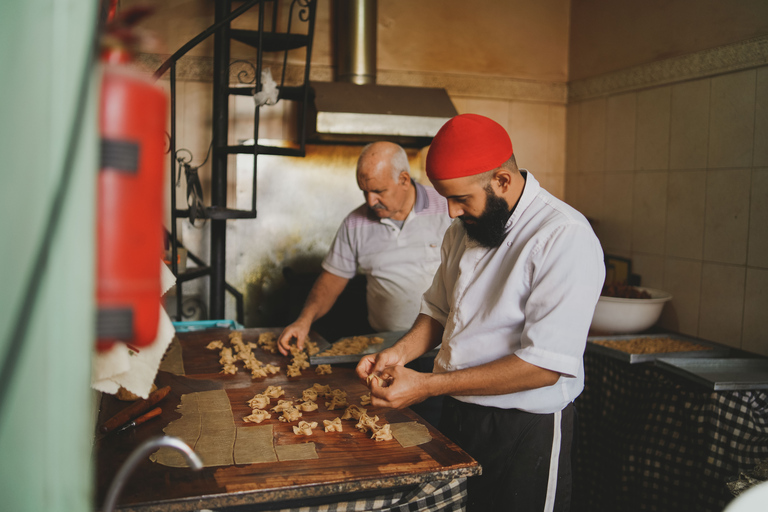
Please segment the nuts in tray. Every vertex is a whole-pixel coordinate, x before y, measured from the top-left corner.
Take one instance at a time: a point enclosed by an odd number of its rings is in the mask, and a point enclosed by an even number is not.
[[[372,344],[379,344],[383,343],[384,339],[380,337],[354,336],[355,337],[348,338],[335,342],[331,348],[324,351],[318,356],[332,356],[358,354],[367,348]]]
[[[593,340],[592,342],[598,345],[632,354],[646,354],[711,350],[712,347],[685,340],[675,339],[667,337],[643,337],[638,338],[619,340]]]

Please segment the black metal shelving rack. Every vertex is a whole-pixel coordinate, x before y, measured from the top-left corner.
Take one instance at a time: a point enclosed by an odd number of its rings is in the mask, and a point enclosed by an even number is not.
[[[209,315],[211,319],[224,319],[225,292],[234,295],[237,305],[237,322],[243,323],[244,313],[243,294],[226,281],[226,220],[256,218],[258,155],[305,156],[308,108],[312,95],[309,79],[317,0],[246,0],[233,10],[233,0],[215,0],[215,15],[213,24],[184,45],[160,66],[153,76],[158,79],[168,71],[170,83],[171,120],[170,147],[171,163],[171,227],[169,234],[171,253],[171,268],[177,279],[176,292],[176,320],[182,320],[183,283],[206,276],[210,278]],[[211,205],[204,209],[204,216],[210,220],[210,260],[207,264],[198,256],[188,252],[188,257],[199,266],[182,273],[178,272],[177,249],[184,246],[177,239],[177,219],[190,217],[189,208],[177,208],[175,185],[177,176],[176,119],[176,63],[189,51],[211,35],[214,39],[211,178]],[[228,128],[229,118],[228,99],[230,95],[250,95],[262,89],[261,73],[264,68],[264,55],[282,52],[283,60],[278,99],[291,100],[298,102],[298,147],[287,148],[259,145],[259,116],[261,107],[255,104],[253,135],[254,145],[228,145]],[[231,154],[253,154],[253,176],[251,210],[227,209],[227,157]],[[230,48],[232,39],[253,47],[257,50],[254,87],[231,87],[230,82]],[[301,48],[307,49],[302,85],[285,86],[288,51]],[[259,7],[258,30],[232,29],[231,22],[254,7]],[[287,3],[288,13],[286,31],[278,32],[278,8]],[[306,33],[292,33],[293,22],[306,24]],[[271,4],[271,17],[268,28],[266,4]]]

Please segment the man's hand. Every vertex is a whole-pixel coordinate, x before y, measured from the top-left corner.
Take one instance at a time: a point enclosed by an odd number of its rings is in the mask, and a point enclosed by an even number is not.
[[[432,374],[421,373],[401,366],[391,366],[384,369],[381,375],[383,382],[373,378],[370,384],[371,394],[371,405],[377,407],[385,407],[397,409],[401,409],[422,401],[429,397],[428,384],[429,379]]]
[[[404,360],[402,355],[396,345],[375,354],[366,355],[361,359],[356,368],[356,372],[361,381],[367,385],[367,380],[369,375],[378,375],[386,368],[392,366],[403,366],[407,361]]]
[[[278,346],[279,350],[284,356],[288,356],[291,343],[293,339],[296,339],[296,344],[299,349],[303,349],[305,339],[307,338],[311,325],[299,320],[298,320],[285,328],[278,339]]]

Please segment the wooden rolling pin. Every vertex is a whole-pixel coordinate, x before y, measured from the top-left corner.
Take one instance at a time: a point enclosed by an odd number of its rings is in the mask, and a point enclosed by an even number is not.
[[[149,410],[156,404],[166,397],[170,390],[170,386],[166,386],[155,391],[149,395],[147,399],[138,400],[105,422],[100,428],[101,433],[107,433],[137,417]]]

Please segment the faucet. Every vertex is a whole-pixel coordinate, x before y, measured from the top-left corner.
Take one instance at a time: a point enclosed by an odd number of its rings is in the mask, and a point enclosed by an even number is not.
[[[135,468],[139,462],[143,460],[147,455],[156,449],[162,447],[167,447],[175,449],[182,453],[190,467],[196,471],[202,469],[203,465],[202,460],[188,445],[178,438],[169,436],[158,436],[149,439],[138,446],[129,456],[120,468],[113,480],[107,493],[103,507],[103,512],[112,512],[116,504],[119,495],[128,477]]]

